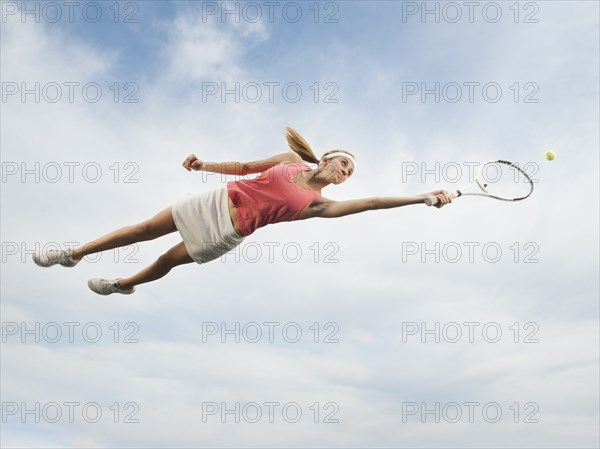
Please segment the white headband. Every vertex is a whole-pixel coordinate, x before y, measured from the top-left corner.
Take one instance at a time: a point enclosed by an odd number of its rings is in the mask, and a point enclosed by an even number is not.
[[[322,158],[324,157],[329,159],[334,157],[341,156],[345,157],[352,161],[354,165],[354,169],[356,169],[357,164],[353,156],[347,153],[341,152],[334,152],[323,156]]]

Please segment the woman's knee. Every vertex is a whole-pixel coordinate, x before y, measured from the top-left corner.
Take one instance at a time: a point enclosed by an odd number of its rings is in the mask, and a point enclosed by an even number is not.
[[[153,239],[153,231],[151,223],[146,221],[133,225],[131,228],[131,233],[133,238],[137,241],[141,241]]]
[[[174,221],[172,217],[171,208],[167,208],[150,219],[140,223],[134,226],[134,232],[137,237],[145,239],[153,239],[167,234],[177,230]]]
[[[156,265],[160,267],[167,268],[171,268],[176,265],[176,262],[174,258],[169,253],[165,253],[158,257],[158,258],[155,262]]]
[[[186,248],[177,247],[170,250],[166,253],[158,257],[155,263],[159,266],[167,268],[172,268],[179,265],[190,263],[194,261],[189,255],[185,249]]]
[[[189,263],[194,262],[194,260],[189,254],[183,242],[181,242],[173,247],[168,251],[164,254],[160,256],[157,262],[162,265],[173,267],[176,266]]]

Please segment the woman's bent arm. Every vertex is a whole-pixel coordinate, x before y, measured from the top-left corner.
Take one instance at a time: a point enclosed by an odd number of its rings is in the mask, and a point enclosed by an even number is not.
[[[219,173],[229,175],[243,175],[246,173],[243,173],[245,164],[241,162],[204,162],[203,160],[201,170],[208,172]]]
[[[302,163],[300,156],[292,152],[288,152],[275,155],[269,158],[252,162],[206,162],[199,159],[193,154],[187,157],[182,165],[189,171],[194,170],[198,171],[201,170],[209,172],[242,176],[249,174],[262,172],[284,161]]]

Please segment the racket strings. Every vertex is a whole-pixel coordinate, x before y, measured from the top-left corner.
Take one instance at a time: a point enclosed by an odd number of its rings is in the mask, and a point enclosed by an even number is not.
[[[482,190],[487,193],[494,196],[505,199],[518,199],[526,197],[532,192],[533,185],[529,177],[517,166],[509,163],[501,162],[490,162],[483,166],[477,179],[477,183]]]

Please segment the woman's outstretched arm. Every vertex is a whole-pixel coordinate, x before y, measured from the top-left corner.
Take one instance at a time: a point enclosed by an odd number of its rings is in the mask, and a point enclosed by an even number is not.
[[[298,154],[290,152],[275,155],[266,159],[250,162],[206,162],[199,159],[193,154],[186,158],[182,165],[189,171],[193,170],[198,171],[200,170],[217,173],[242,176],[249,174],[262,172],[280,163],[285,161],[301,163],[303,161]]]
[[[341,201],[336,201],[321,197],[314,201],[302,214],[301,219],[317,217],[326,218],[334,218],[364,212],[370,210],[386,209],[399,207],[416,204],[424,204],[426,198],[436,196],[441,200],[434,206],[439,208],[452,201],[447,191],[443,190],[437,190],[429,193],[413,196],[383,197],[375,197]]]

